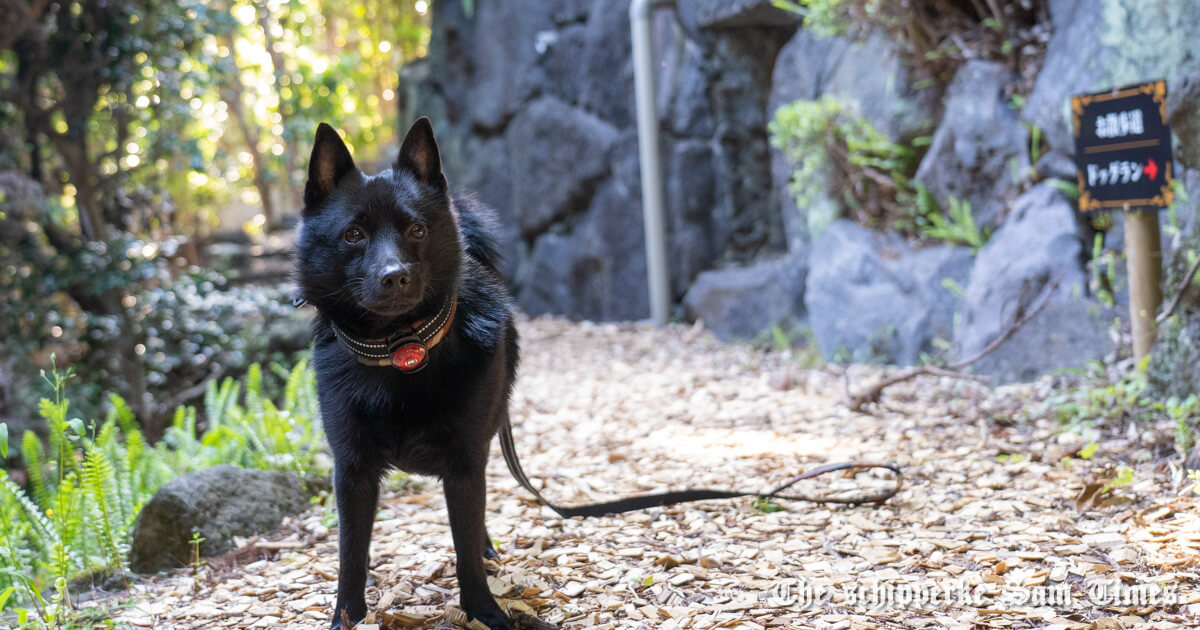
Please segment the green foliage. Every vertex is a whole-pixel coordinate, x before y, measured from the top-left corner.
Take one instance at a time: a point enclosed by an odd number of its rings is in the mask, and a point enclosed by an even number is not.
[[[1148,361],[1144,359],[1138,367],[1114,378],[1094,369],[1085,385],[1071,389],[1048,399],[1059,421],[1071,427],[1089,426],[1104,422],[1120,425],[1130,420],[1144,422],[1168,420],[1174,424],[1176,449],[1185,456],[1195,445],[1195,435],[1200,423],[1200,395],[1174,396],[1162,397],[1149,386]],[[1092,442],[1080,452],[1079,457],[1086,460],[1092,457],[1098,449],[1098,444]]]
[[[905,234],[965,245],[977,251],[983,247],[990,235],[976,226],[969,201],[950,197],[948,212],[944,212],[928,189],[912,179],[919,161],[921,147],[928,145],[928,137],[920,137],[910,147],[892,142],[868,121],[832,97],[823,97],[817,100],[794,102],[778,109],[769,127],[772,145],[782,149],[795,166],[790,187],[797,207],[810,208],[824,197],[834,199],[844,215],[867,227],[893,229]]]
[[[797,206],[805,208],[827,195],[839,204],[847,214],[861,224],[873,227],[892,226],[902,230],[914,227],[910,199],[913,192],[909,181],[916,167],[918,156],[916,150],[893,142],[875,128],[871,122],[834,98],[826,96],[816,100],[800,100],[779,108],[769,126],[772,145],[782,150],[795,166],[790,187]]]
[[[69,605],[66,588],[74,577],[99,571],[123,573],[128,555],[129,535],[140,509],[164,483],[181,474],[225,462],[249,468],[291,470],[305,477],[321,473],[328,464],[319,458],[320,435],[318,427],[315,376],[303,360],[290,370],[274,365],[273,373],[287,375],[278,406],[264,395],[263,371],[255,364],[240,384],[228,377],[219,386],[211,380],[206,398],[207,428],[199,429],[193,407],[179,407],[164,439],[151,447],[139,431],[125,402],[114,394],[110,411],[100,424],[69,417],[70,403],[66,396],[66,383],[72,372],[53,371],[45,375],[55,394],[43,400],[39,410],[49,433],[46,448],[31,431],[21,441],[30,483],[23,489],[4,471],[0,471],[0,551],[8,567],[0,573],[0,593],[16,601],[30,603],[38,619],[49,626],[62,620]],[[53,599],[43,601],[43,593],[53,586]]]
[[[752,503],[752,507],[757,511],[764,513],[771,513],[783,511],[786,509],[782,506],[766,497],[756,497]]]
[[[1118,280],[1117,273],[1117,263],[1118,253],[1104,248],[1104,232],[1099,232],[1094,235],[1092,254],[1089,262],[1090,276],[1090,287],[1093,294],[1102,302],[1111,307],[1115,306]]]
[[[1084,386],[1069,389],[1048,399],[1058,420],[1071,427],[1091,426],[1101,422],[1122,422],[1130,419],[1145,420],[1151,417],[1153,402],[1147,395],[1147,375],[1143,366],[1123,374],[1114,379],[1100,371],[1098,366],[1094,366]]]
[[[1103,495],[1111,490],[1131,484],[1134,477],[1134,472],[1133,468],[1126,466],[1121,466],[1118,470],[1117,475],[1106,483],[1097,493],[1097,495]]]
[[[150,435],[157,436],[178,394],[188,391],[215,372],[239,374],[266,345],[260,322],[285,307],[269,293],[227,288],[222,280],[187,267],[198,260],[195,237],[209,236],[221,211],[236,202],[264,211],[247,225],[257,230],[298,205],[305,175],[303,167],[317,121],[332,121],[358,149],[357,163],[368,166],[398,141],[399,66],[426,53],[430,2],[341,3],[330,0],[229,0],[214,3],[197,0],[63,1],[4,3],[5,28],[0,30],[0,296],[1,363],[48,365],[46,357],[55,350],[79,368],[81,413],[93,413],[104,392],[120,392]],[[10,386],[17,399],[13,415],[31,414],[41,392],[23,382]]]
[[[921,234],[928,238],[969,246],[976,253],[985,245],[990,233],[981,232],[975,222],[969,201],[950,196],[949,201],[949,211],[945,216],[937,209],[918,215],[918,228]],[[932,199],[924,187],[918,184],[918,195]]]

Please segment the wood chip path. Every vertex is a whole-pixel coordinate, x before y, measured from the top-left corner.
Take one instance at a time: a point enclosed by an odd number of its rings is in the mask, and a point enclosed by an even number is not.
[[[677,325],[658,331],[637,324],[600,325],[541,318],[522,322],[523,364],[512,406],[516,438],[526,469],[555,501],[574,503],[687,486],[767,489],[814,465],[850,459],[897,462],[908,474],[904,491],[884,507],[832,508],[785,502],[776,512],[757,510],[752,499],[708,502],[590,520],[565,520],[538,506],[511,480],[495,445],[489,472],[488,526],[502,553],[493,568],[493,590],[512,611],[532,612],[565,628],[810,628],[847,629],[886,628],[1167,628],[1200,626],[1197,550],[1200,546],[1200,508],[1171,450],[1171,428],[1140,425],[1064,431],[1046,400],[1062,377],[993,389],[971,382],[924,378],[889,389],[875,415],[850,413],[843,403],[843,381],[833,368],[805,370],[791,353],[718,343],[702,330]],[[130,590],[86,605],[128,604],[114,615],[119,624],[152,628],[326,628],[335,590],[337,536],[324,523],[325,509],[319,507],[202,569],[142,580]],[[452,546],[439,483],[420,480],[385,492],[375,526],[368,600],[379,628],[453,627],[445,612],[458,600]],[[877,368],[854,367],[848,381],[860,385],[881,374]],[[1104,489],[1124,465],[1134,468],[1133,481]],[[834,486],[873,481],[861,476],[831,481]],[[1079,453],[1092,440],[1101,446],[1089,459]]]

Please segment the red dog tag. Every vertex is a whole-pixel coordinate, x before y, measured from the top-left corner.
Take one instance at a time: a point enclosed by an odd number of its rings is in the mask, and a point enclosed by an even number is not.
[[[402,372],[413,372],[418,370],[424,366],[427,356],[427,349],[423,344],[417,343],[409,343],[398,348],[393,354],[391,358],[391,365]]]

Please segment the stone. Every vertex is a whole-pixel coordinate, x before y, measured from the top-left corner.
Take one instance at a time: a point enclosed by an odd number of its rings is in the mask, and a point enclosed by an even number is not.
[[[531,251],[529,263],[521,280],[517,300],[522,310],[531,315],[558,313],[575,318],[595,320],[638,320],[650,316],[644,246],[644,231],[640,204],[616,178],[609,178],[598,187],[587,212],[578,218],[570,229],[563,226],[538,238]]]
[[[299,478],[287,472],[247,470],[225,464],[178,476],[161,487],[142,509],[134,526],[130,556],[131,569],[137,573],[151,573],[186,566],[195,558],[191,540],[194,531],[205,539],[198,547],[201,557],[217,556],[234,548],[233,536],[247,537],[277,530],[285,516],[298,514],[309,507],[309,496]]]
[[[823,356],[830,360],[881,361],[905,365],[917,363],[923,353],[934,351],[937,338],[947,341],[953,338],[958,299],[948,286],[965,284],[972,265],[972,254],[969,248],[946,245],[915,249],[896,234],[873,232],[848,220],[838,220],[813,244],[805,296],[805,304],[814,336]]]
[[[1192,169],[1200,168],[1200,73],[1193,73],[1178,77],[1168,83],[1166,106],[1166,116],[1174,137],[1177,141],[1175,148],[1175,157],[1178,165]]]
[[[1153,79],[1170,79],[1200,71],[1200,39],[1194,36],[1194,25],[1200,22],[1200,4],[1183,0],[1169,0],[1157,3],[1151,8],[1143,0],[1058,0],[1050,5],[1054,31],[1048,45],[1044,63],[1022,113],[1022,118],[1042,128],[1045,139],[1053,149],[1069,154],[1075,153],[1069,102],[1071,96]]]
[[[969,202],[977,225],[981,228],[997,225],[1004,210],[1017,195],[1019,183],[1017,174],[1024,175],[1029,169],[1028,134],[1018,119],[1017,113],[1004,98],[1004,87],[1017,78],[1001,63],[972,60],[961,66],[947,91],[942,119],[915,176],[946,209],[951,197]]]
[[[498,240],[503,259],[499,269],[506,278],[513,278],[521,261],[521,242],[513,195],[513,183],[509,173],[509,159],[507,142],[503,136],[481,138],[466,135],[464,151],[471,158],[455,162],[455,173],[447,173],[456,195],[472,195],[496,211],[500,229]]]
[[[798,14],[781,9],[771,0],[692,0],[678,3],[677,8],[680,20],[686,28],[694,30],[727,28],[796,26],[802,18]]]
[[[1005,221],[979,253],[966,290],[962,323],[955,341],[956,358],[964,358],[976,355],[1051,292],[1048,307],[998,348],[973,366],[978,372],[996,377],[999,382],[1031,379],[1048,370],[1079,365],[1107,354],[1112,346],[1103,324],[1105,311],[1099,303],[1087,297],[1088,284],[1079,224],[1072,203],[1050,183],[1041,183],[1018,198]]]
[[[525,237],[535,236],[560,219],[583,210],[596,185],[609,171],[609,151],[618,137],[617,130],[595,116],[552,97],[542,97],[525,106],[508,127],[506,138],[510,159],[514,204],[517,210],[517,221]]]
[[[629,24],[628,1],[596,0],[587,22],[581,56],[564,62],[574,67],[576,75],[570,80],[580,85],[580,106],[616,127],[629,127],[635,124],[631,33]]]
[[[806,270],[806,261],[799,255],[788,255],[777,259],[759,262],[749,266],[705,271],[698,276],[683,300],[686,317],[691,320],[700,320],[722,340],[752,340],[776,326],[789,330],[796,328],[803,319]]]

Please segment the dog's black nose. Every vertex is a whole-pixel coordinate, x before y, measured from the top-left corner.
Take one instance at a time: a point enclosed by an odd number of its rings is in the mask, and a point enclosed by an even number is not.
[[[410,281],[410,276],[404,268],[394,267],[385,272],[382,276],[380,280],[383,288],[389,290],[396,288],[402,288],[408,285]]]

